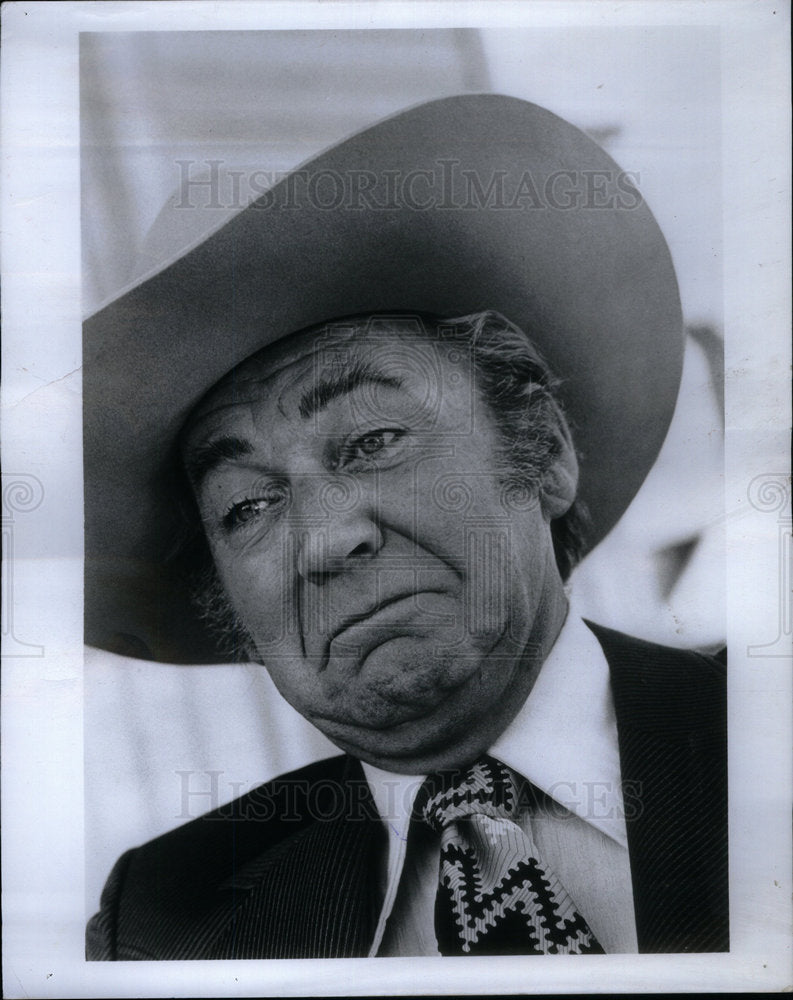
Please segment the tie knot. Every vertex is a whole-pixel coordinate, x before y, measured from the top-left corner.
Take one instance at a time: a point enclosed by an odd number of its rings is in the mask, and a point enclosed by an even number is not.
[[[476,814],[509,819],[517,810],[517,792],[511,772],[500,762],[485,756],[476,762],[465,772],[439,772],[428,777],[420,790],[416,800],[415,811],[427,824],[437,832],[459,819]]]

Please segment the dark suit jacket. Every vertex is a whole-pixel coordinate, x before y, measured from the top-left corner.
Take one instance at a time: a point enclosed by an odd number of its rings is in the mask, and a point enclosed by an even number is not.
[[[87,926],[88,959],[227,959],[367,956],[381,907],[376,871],[386,839],[359,762],[342,754],[273,780],[234,802],[124,854],[113,869],[103,893],[101,908]],[[727,802],[725,669],[719,660],[702,654],[665,648],[591,624],[609,663],[616,711],[639,949],[643,952],[706,952],[728,950]]]

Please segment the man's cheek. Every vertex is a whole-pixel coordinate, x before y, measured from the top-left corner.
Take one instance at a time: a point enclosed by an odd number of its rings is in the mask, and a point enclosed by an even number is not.
[[[316,709],[320,692],[316,671],[312,671],[301,657],[273,653],[263,658],[264,664],[279,691],[294,709],[305,715]]]
[[[296,606],[285,593],[282,586],[264,586],[260,575],[240,574],[226,584],[233,607],[251,635],[262,655],[266,653],[290,655],[296,645],[300,645],[300,633]]]

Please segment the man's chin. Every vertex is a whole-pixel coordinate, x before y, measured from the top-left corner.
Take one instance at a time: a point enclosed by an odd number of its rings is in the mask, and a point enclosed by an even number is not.
[[[383,769],[400,773],[416,774],[451,766],[458,766],[487,748],[488,736],[484,733],[477,740],[477,720],[459,716],[447,703],[435,707],[422,709],[400,706],[391,713],[387,721],[381,720],[374,724],[370,721],[365,724],[321,716],[311,716],[310,721],[342,750],[361,760]],[[482,748],[472,751],[470,745],[478,745],[480,741]]]
[[[332,730],[322,727],[325,734],[339,749],[357,759],[386,771],[401,774],[417,775],[466,766],[485,752],[493,741],[485,735],[478,736],[471,728],[450,738],[448,734],[441,737],[425,733],[407,732],[407,726],[403,732],[388,731],[371,740],[369,734],[357,732],[351,734],[339,727]]]
[[[385,770],[413,774],[464,763],[485,750],[499,730],[506,712],[513,714],[509,691],[516,663],[515,657],[493,657],[494,636],[466,644],[458,641],[444,649],[436,638],[412,631],[394,635],[392,630],[386,635],[374,635],[374,630],[358,633],[368,648],[347,656],[337,647],[321,669],[310,677],[299,698],[292,698],[287,690],[281,691],[299,712],[343,751]],[[279,665],[281,677],[290,674]]]

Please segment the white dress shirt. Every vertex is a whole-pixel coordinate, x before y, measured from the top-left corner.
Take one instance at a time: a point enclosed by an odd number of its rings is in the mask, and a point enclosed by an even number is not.
[[[577,615],[570,614],[521,711],[488,752],[549,797],[535,809],[525,810],[516,819],[526,829],[530,828],[543,865],[556,873],[607,954],[638,951],[626,834],[616,724],[607,663],[596,638]],[[365,763],[363,767],[389,838],[381,875],[384,900],[370,955],[410,956],[439,954],[434,933],[434,904],[439,868],[439,838],[415,822],[407,838],[413,802],[425,776],[389,773]]]

